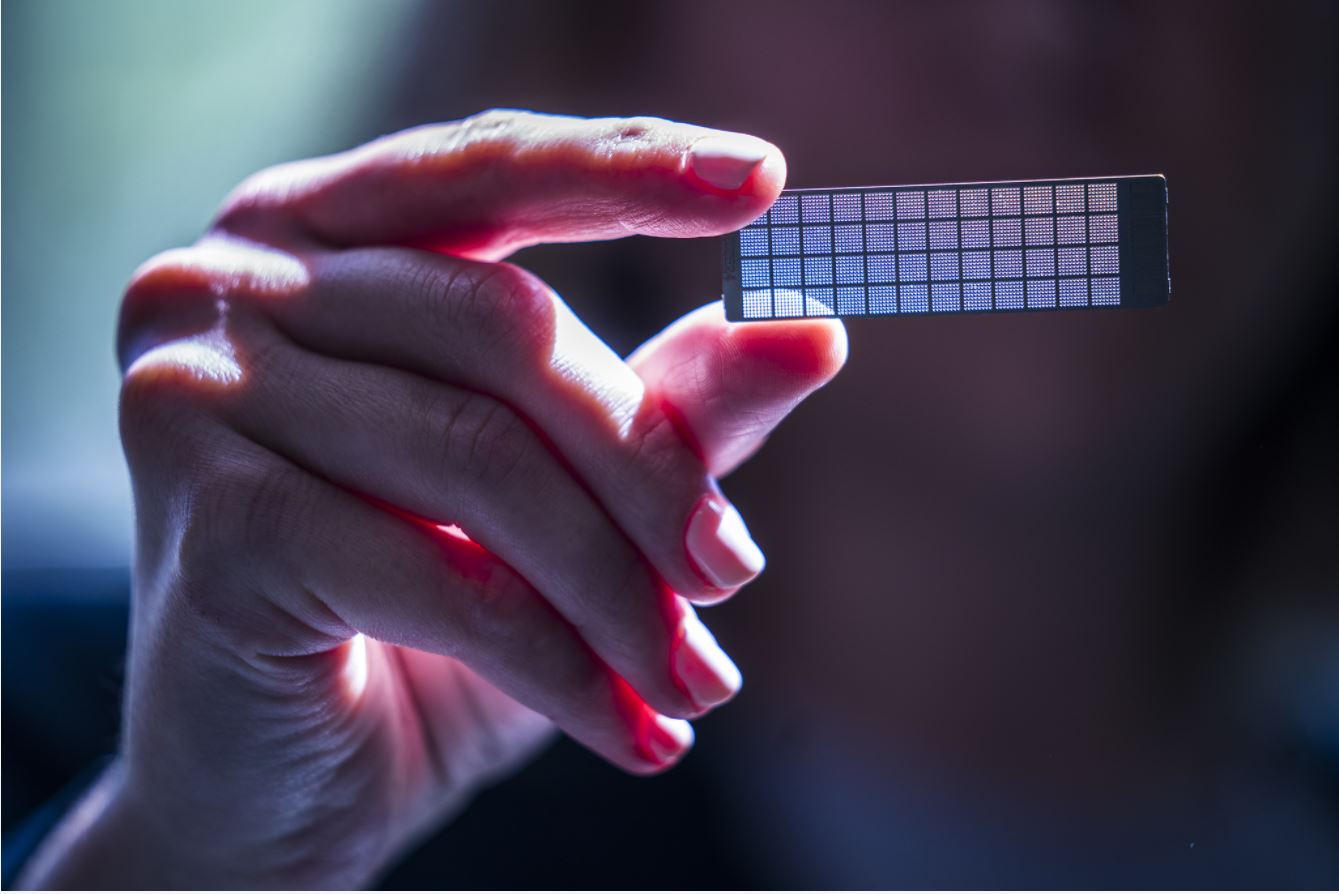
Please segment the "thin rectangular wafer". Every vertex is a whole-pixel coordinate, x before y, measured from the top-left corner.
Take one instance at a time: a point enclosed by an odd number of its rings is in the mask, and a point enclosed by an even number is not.
[[[978,183],[785,190],[765,214],[723,240],[723,292],[727,318],[735,322],[813,316],[847,317],[1162,306],[1169,302],[1166,180],[1160,175]]]

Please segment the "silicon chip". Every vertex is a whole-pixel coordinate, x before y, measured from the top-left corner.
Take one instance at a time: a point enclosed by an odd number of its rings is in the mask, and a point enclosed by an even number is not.
[[[723,294],[727,318],[735,322],[818,316],[856,317],[1162,306],[1169,302],[1166,180],[1161,175],[784,191],[766,213],[723,240]]]

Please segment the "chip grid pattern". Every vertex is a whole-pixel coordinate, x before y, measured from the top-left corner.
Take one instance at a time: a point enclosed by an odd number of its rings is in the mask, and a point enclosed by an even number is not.
[[[1063,309],[1121,305],[1122,211],[1117,187],[1120,180],[1149,178],[1097,178],[1089,180],[1047,181],[785,191],[766,213],[742,229],[731,241],[739,291],[737,318],[747,319]]]

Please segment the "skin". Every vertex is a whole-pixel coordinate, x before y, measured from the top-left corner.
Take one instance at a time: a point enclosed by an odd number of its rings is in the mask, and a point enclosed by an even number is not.
[[[846,358],[845,332],[835,320],[732,327],[712,304],[671,325],[624,362],[592,335],[542,280],[500,260],[522,246],[629,236],[714,236],[740,227],[767,207],[782,187],[786,166],[776,147],[754,140],[759,159],[738,188],[718,188],[697,175],[691,148],[716,132],[656,119],[576,119],[499,111],[391,136],[347,153],[265,171],[240,186],[198,244],[157,257],[138,270],[125,295],[117,347],[123,367],[122,429],[137,505],[135,588],[123,741],[118,759],[37,855],[22,884],[38,887],[361,886],[448,816],[477,788],[527,759],[559,728],[623,770],[654,774],[675,764],[691,744],[690,719],[729,699],[739,682],[725,672],[703,691],[703,669],[730,667],[690,604],[717,602],[736,591],[707,575],[684,536],[704,501],[724,504],[716,480],[747,458],[798,402],[833,376]]]

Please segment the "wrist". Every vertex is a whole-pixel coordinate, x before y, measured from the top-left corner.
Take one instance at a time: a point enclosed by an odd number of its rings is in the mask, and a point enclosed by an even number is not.
[[[365,876],[353,877],[346,866],[333,872],[323,872],[321,867],[292,854],[302,848],[281,849],[277,843],[272,846],[231,847],[210,836],[197,835],[160,814],[135,790],[128,777],[123,759],[115,759],[46,837],[18,878],[18,887],[28,889],[158,889],[237,888],[362,887],[368,883],[377,869],[369,866]]]
[[[65,889],[109,887],[163,887],[150,882],[150,866],[141,857],[149,847],[133,823],[125,821],[123,808],[124,770],[121,758],[111,762],[54,826],[37,848],[19,876],[18,886],[27,889]]]

